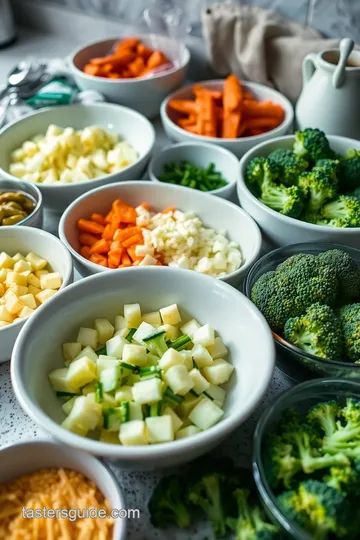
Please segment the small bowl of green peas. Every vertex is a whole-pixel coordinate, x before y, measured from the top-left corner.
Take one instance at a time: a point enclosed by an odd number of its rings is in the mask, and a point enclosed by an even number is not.
[[[233,201],[236,194],[237,171],[239,164],[238,158],[225,148],[207,143],[181,143],[168,146],[161,150],[151,161],[149,167],[149,176],[152,181],[178,185],[213,194],[222,198]]]

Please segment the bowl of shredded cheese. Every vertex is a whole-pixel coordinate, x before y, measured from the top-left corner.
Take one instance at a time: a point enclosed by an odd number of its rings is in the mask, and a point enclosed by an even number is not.
[[[126,505],[123,493],[109,469],[97,459],[79,450],[73,449],[45,440],[32,440],[5,447],[0,450],[0,539],[15,540],[22,538],[29,540],[38,540],[42,538],[77,540],[87,539],[110,540],[124,540],[126,536]]]
[[[62,211],[76,198],[91,189],[108,183],[140,177],[145,169],[155,142],[155,133],[152,124],[139,113],[119,105],[104,103],[80,104],[44,109],[20,119],[8,125],[1,131],[0,172],[5,179],[28,181],[37,185],[42,193],[45,207],[55,211]]]

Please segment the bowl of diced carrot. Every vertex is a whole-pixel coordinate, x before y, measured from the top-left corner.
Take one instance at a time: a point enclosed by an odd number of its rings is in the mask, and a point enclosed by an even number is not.
[[[77,49],[70,57],[70,65],[76,84],[83,90],[94,90],[103,94],[108,101],[128,106],[150,118],[158,115],[161,103],[168,94],[181,86],[185,80],[190,57],[189,51],[184,45],[166,37],[159,36],[155,39],[149,35],[139,37],[113,38],[95,42]]]
[[[184,87],[174,92],[163,101],[160,112],[164,129],[169,138],[177,142],[209,142],[225,147],[239,157],[255,145],[266,140],[288,133],[292,128],[294,114],[292,105],[286,97],[274,89],[259,84],[241,80],[232,73],[224,80],[218,80],[206,81]]]

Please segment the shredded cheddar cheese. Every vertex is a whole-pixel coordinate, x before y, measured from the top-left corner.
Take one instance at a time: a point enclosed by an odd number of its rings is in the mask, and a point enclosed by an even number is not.
[[[42,469],[31,474],[23,476],[0,485],[0,539],[17,540],[108,540],[112,538],[114,520],[110,516],[111,509],[108,502],[94,483],[79,473],[68,469]],[[45,517],[44,507],[47,511],[54,510],[69,511],[71,519],[59,512],[57,517]],[[88,513],[91,509],[106,511],[106,517],[94,517]],[[38,511],[38,518],[34,512]]]

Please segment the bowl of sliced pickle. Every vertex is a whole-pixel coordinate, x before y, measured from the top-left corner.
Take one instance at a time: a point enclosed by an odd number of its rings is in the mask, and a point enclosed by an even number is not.
[[[40,190],[35,186],[29,183],[21,181],[16,181],[0,179],[0,227],[19,225],[42,228],[42,196]]]

